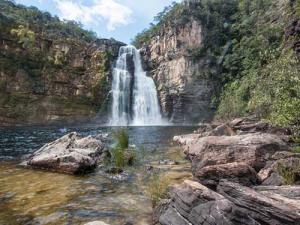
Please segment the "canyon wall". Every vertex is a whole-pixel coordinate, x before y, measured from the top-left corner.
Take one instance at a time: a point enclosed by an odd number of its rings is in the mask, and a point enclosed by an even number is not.
[[[16,65],[7,66],[7,64],[0,68],[0,82],[1,86],[0,109],[0,120],[4,123],[40,123],[58,121],[73,121],[81,117],[85,118],[94,116],[98,112],[106,109],[109,100],[108,96],[110,89],[111,71],[112,65],[117,56],[119,47],[123,44],[111,40],[99,39],[92,43],[79,42],[75,43],[61,42],[57,43],[50,40],[40,40],[41,45],[46,42],[48,46],[45,50],[49,55],[53,54],[55,59],[60,54],[62,62],[56,62],[50,67],[44,66],[40,67],[38,58],[29,61],[28,65],[17,62],[19,57],[27,59],[27,51],[16,46],[14,41],[8,39],[4,40],[2,38],[0,47],[5,57],[12,57],[11,62]]]
[[[46,12],[42,12],[33,7],[29,8],[9,2],[1,2],[0,6],[1,10],[0,19],[0,125],[60,122],[73,122],[94,117],[99,113],[103,115],[108,112],[112,67],[118,55],[119,48],[125,44],[111,39],[98,39],[92,34],[84,30],[74,22],[64,22]],[[29,24],[24,24],[23,20],[31,20]],[[31,16],[26,17],[27,13]]]
[[[207,70],[217,70],[212,65],[212,60],[208,57],[203,57],[197,61],[190,54],[190,50],[200,48],[203,44],[203,31],[202,26],[196,19],[189,18],[188,22],[182,25],[176,26],[165,26],[160,30],[159,35],[151,38],[150,44],[144,45],[141,50],[144,60],[144,64],[145,70],[149,71],[149,76],[152,76],[156,83],[162,108],[163,113],[171,122],[178,123],[194,123],[211,118],[212,114],[210,104],[215,91],[215,83],[210,79],[205,76]]]

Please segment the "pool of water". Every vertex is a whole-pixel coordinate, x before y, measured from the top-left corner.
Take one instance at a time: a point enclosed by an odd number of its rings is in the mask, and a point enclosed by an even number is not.
[[[84,224],[91,221],[103,221],[112,225],[121,225],[127,223],[138,225],[145,225],[151,223],[152,203],[146,193],[149,178],[152,174],[148,170],[150,165],[161,173],[172,183],[176,183],[190,176],[190,164],[185,159],[178,146],[172,144],[172,136],[191,132],[195,127],[132,127],[128,128],[130,144],[135,145],[137,149],[143,149],[143,156],[139,164],[135,167],[126,169],[126,175],[121,179],[117,179],[106,174],[99,168],[94,173],[84,176],[73,176],[21,168],[17,165],[25,157],[45,144],[58,138],[63,135],[59,127],[20,127],[16,128],[0,128],[0,225],[48,224]],[[76,131],[82,135],[96,135],[102,133],[110,133],[119,128],[88,126],[79,126],[75,127],[66,127],[67,132]],[[162,165],[157,162],[162,159],[168,159],[178,162],[178,165]]]

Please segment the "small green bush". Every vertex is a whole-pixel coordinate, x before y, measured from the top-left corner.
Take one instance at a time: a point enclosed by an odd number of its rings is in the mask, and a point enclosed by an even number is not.
[[[287,166],[282,164],[278,164],[277,167],[277,171],[284,179],[285,185],[291,185],[295,184],[297,176],[300,172],[300,164],[296,165],[291,166],[293,167],[289,167]]]
[[[168,187],[170,184],[170,180],[165,176],[158,174],[154,174],[149,180],[149,181],[146,187],[146,192],[147,196],[151,199],[153,208],[157,206],[157,205],[162,199],[167,198],[167,195]]]
[[[136,163],[138,159],[136,150],[132,148],[129,147],[129,136],[127,130],[123,129],[113,133],[114,138],[116,143],[114,147],[110,150],[112,156],[110,161],[111,163],[115,168],[122,169],[127,166],[132,166]]]
[[[124,149],[128,149],[129,147],[129,138],[128,131],[126,129],[122,129],[118,131],[113,133],[113,136],[116,141],[117,145],[117,148]]]
[[[293,149],[294,152],[296,153],[300,153],[300,146],[295,146]]]

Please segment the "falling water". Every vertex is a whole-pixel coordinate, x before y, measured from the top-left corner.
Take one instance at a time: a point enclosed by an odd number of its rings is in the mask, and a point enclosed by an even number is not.
[[[152,78],[148,77],[142,67],[140,52],[133,46],[125,46],[120,48],[117,62],[113,72],[112,93],[113,98],[112,111],[112,118],[110,124],[116,126],[122,126],[131,125],[136,126],[163,125],[164,123],[161,113],[156,90],[155,84]],[[133,60],[134,68],[133,74],[130,73],[130,68],[128,68],[129,60]]]

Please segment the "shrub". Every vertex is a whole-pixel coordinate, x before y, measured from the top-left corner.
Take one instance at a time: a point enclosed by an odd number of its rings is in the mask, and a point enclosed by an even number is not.
[[[116,142],[115,147],[111,149],[111,159],[110,163],[115,167],[119,169],[121,169],[127,166],[132,166],[136,163],[137,159],[137,154],[135,149],[129,147],[129,138],[127,130],[123,129],[113,133],[114,138]]]
[[[250,103],[253,111],[259,111],[263,113],[261,115],[265,117],[275,124],[285,126],[299,124],[300,120],[300,70],[299,61],[294,52],[291,50],[287,52],[283,52],[282,56],[268,64],[261,72],[261,77],[257,80],[257,85],[253,91]]]
[[[116,168],[122,169],[127,166],[132,166],[136,163],[137,159],[137,155],[134,149],[124,149],[116,147],[111,150],[112,159],[111,160],[112,165]]]
[[[294,152],[296,153],[300,153],[300,146],[295,146],[293,149]]]
[[[118,131],[113,133],[113,136],[116,141],[117,145],[117,148],[126,149],[130,148],[129,147],[129,138],[128,131],[126,129],[122,129]]]
[[[281,175],[284,179],[284,181],[286,185],[291,185],[295,184],[297,176],[299,175],[300,171],[300,163],[296,162],[289,166],[285,165],[281,164],[283,163],[278,164],[276,169],[280,176]]]
[[[218,117],[220,117],[230,119],[230,118],[244,116],[248,111],[248,101],[250,96],[251,84],[252,83],[249,78],[245,77],[240,80],[233,81],[233,82],[226,85],[224,90],[221,95],[220,100],[221,101],[219,105],[217,113]]]
[[[165,176],[158,174],[154,174],[149,180],[149,181],[146,187],[146,192],[147,196],[151,199],[153,208],[157,206],[157,205],[160,201],[161,200],[168,197],[167,195],[168,187],[170,184],[170,180]]]

